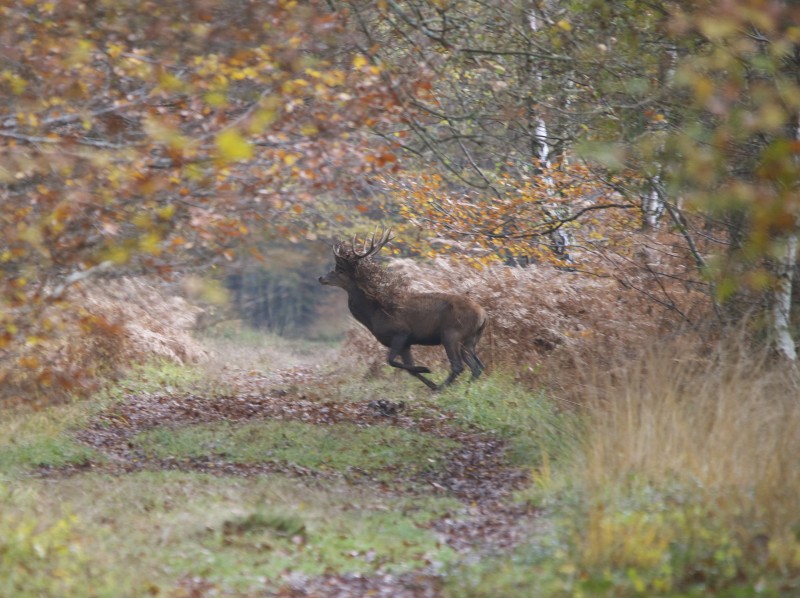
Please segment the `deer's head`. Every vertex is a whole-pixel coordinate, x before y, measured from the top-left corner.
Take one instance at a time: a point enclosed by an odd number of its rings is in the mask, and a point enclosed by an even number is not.
[[[360,261],[376,255],[386,243],[391,240],[391,228],[384,230],[378,239],[377,227],[370,240],[365,238],[363,244],[359,243],[356,235],[349,245],[340,241],[334,244],[333,251],[335,262],[334,269],[318,279],[321,284],[337,286],[346,290],[350,289],[355,283],[356,270]]]

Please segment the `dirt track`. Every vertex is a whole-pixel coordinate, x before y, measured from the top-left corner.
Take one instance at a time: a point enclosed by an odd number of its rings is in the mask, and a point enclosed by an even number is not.
[[[131,394],[97,417],[78,433],[78,439],[101,452],[107,459],[62,469],[40,470],[40,476],[78,475],[88,470],[120,475],[141,470],[173,469],[223,475],[253,476],[277,472],[306,480],[310,485],[335,477],[355,485],[379,485],[383,492],[397,494],[421,491],[453,497],[465,504],[466,516],[440,518],[429,525],[443,541],[470,560],[510,549],[528,535],[536,514],[510,500],[512,492],[524,483],[527,475],[505,463],[505,444],[494,436],[457,425],[452,416],[426,401],[412,410],[401,404],[378,400],[331,401],[323,396],[324,382],[312,367],[299,367],[263,376],[250,371],[229,371],[226,387],[233,390],[217,397],[167,393]],[[266,460],[254,463],[235,463],[216,456],[197,458],[150,458],[129,442],[134,435],[158,427],[174,427],[223,421],[233,423],[259,420],[292,420],[322,426],[344,423],[366,426],[396,426],[456,441],[458,447],[447,455],[444,466],[411,480],[403,470],[391,471],[392,481],[387,484],[385,474],[379,482],[364,471],[322,472],[292,464]],[[394,575],[329,574],[312,578],[293,578],[273,594],[280,596],[436,596],[441,594],[441,578],[433,570]],[[186,579],[181,586],[195,597],[211,593],[212,587],[203,579]]]

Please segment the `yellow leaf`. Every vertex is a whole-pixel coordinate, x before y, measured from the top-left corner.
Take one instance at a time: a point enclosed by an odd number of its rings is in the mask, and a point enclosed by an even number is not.
[[[290,154],[288,153],[283,156],[283,162],[288,166],[292,166],[298,161],[299,157],[299,156],[295,154]]]
[[[152,232],[145,235],[139,239],[139,248],[143,251],[150,254],[157,255],[161,253],[160,240],[161,242],[160,236],[153,232]]]
[[[272,108],[264,108],[256,111],[251,119],[249,130],[255,133],[261,132],[271,125],[277,119],[277,111]]]
[[[706,78],[699,75],[693,82],[695,97],[699,103],[704,103],[712,97],[715,87],[713,82]]]
[[[147,213],[143,212],[138,212],[131,218],[131,222],[138,228],[144,229],[150,227],[152,223],[150,217]]]
[[[158,69],[157,74],[158,84],[161,89],[168,92],[175,92],[184,90],[186,87],[185,83],[177,76],[164,69]]]
[[[209,92],[204,95],[204,101],[210,106],[216,108],[220,108],[226,106],[228,100],[227,95],[225,92],[217,90]]]
[[[251,159],[253,156],[253,146],[237,131],[233,129],[228,129],[217,135],[216,144],[219,153],[222,158],[227,161],[239,161]]]
[[[123,52],[124,48],[122,45],[114,43],[109,43],[107,47],[106,51],[110,58],[115,59]]]
[[[157,210],[158,217],[163,220],[171,220],[175,212],[175,207],[172,203]]]
[[[364,56],[358,53],[353,60],[353,67],[357,69],[361,69],[369,63],[368,59]]]
[[[27,86],[27,81],[15,73],[13,73],[10,71],[2,71],[2,78],[6,80],[10,86],[14,94],[18,95],[22,94]]]
[[[345,81],[346,77],[345,73],[340,70],[336,69],[334,70],[328,71],[323,74],[323,81],[328,85],[332,87],[338,86],[342,85]]]
[[[129,260],[130,256],[129,252],[126,248],[119,246],[114,246],[109,249],[106,258],[107,259],[116,264],[121,264],[125,263]]]
[[[571,25],[566,19],[561,19],[557,24],[558,27],[563,30],[568,32],[572,30],[572,26]]]

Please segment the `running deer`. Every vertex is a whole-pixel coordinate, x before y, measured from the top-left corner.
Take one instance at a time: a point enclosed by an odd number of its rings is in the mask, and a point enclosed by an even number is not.
[[[370,331],[379,342],[389,348],[387,359],[388,365],[406,370],[434,391],[450,384],[463,372],[465,362],[472,371],[472,379],[479,377],[485,366],[474,350],[488,321],[484,309],[472,300],[460,295],[444,293],[392,293],[385,283],[385,270],[379,267],[372,259],[391,238],[391,229],[384,230],[376,242],[377,228],[369,242],[366,238],[361,246],[355,236],[350,246],[338,241],[333,247],[335,268],[318,280],[322,284],[340,287],[348,293],[348,306],[353,316]],[[422,374],[431,373],[429,368],[414,364],[411,352],[412,345],[443,345],[451,365],[450,374],[440,387]],[[403,363],[396,361],[399,355]]]

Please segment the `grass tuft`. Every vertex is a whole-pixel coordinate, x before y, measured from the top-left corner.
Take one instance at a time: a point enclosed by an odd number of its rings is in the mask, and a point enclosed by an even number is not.
[[[553,461],[566,459],[573,449],[579,420],[571,412],[562,410],[542,391],[532,392],[509,376],[500,372],[495,372],[490,376],[484,377],[468,385],[458,384],[450,387],[436,397],[437,404],[452,410],[464,424],[496,433],[510,441],[509,458],[514,465],[540,467]]]
[[[280,537],[306,537],[306,525],[303,519],[296,515],[289,515],[281,513],[268,514],[257,512],[241,517],[236,517],[230,520],[226,520],[223,525],[223,534],[227,536],[254,533],[266,530]]]

